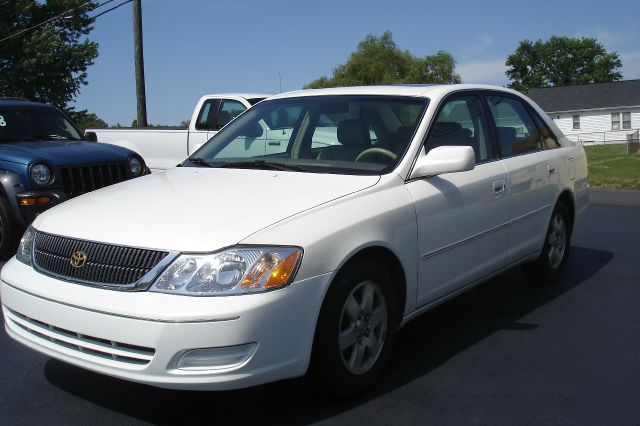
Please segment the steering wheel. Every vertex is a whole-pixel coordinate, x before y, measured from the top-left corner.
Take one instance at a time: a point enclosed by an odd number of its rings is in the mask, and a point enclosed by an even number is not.
[[[369,148],[363,151],[356,157],[355,162],[365,161],[362,159],[370,156],[381,155],[386,157],[393,161],[397,158],[397,155],[391,151],[386,149],[377,147]]]

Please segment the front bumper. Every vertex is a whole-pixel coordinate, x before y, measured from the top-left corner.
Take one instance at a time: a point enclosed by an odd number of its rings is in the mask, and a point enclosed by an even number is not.
[[[121,292],[88,287],[57,280],[38,273],[13,258],[2,270],[0,288],[6,330],[12,338],[42,353],[80,367],[123,379],[174,389],[214,390],[235,389],[302,375],[308,366],[316,323],[322,300],[332,276],[328,274],[297,282],[283,289],[254,295],[218,297],[190,297],[147,292]],[[243,363],[225,368],[187,370],[178,368],[178,360],[187,350],[205,348],[221,348],[253,344],[255,349]]]

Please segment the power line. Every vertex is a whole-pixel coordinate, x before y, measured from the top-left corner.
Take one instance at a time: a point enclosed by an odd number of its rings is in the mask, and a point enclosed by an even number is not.
[[[5,41],[16,37],[24,33],[40,27],[49,23],[61,19],[65,19],[77,15],[77,13],[72,13],[89,5],[93,2],[89,1],[74,8],[68,10],[60,14],[50,18],[42,22],[17,32],[4,38],[0,40],[0,44]],[[101,15],[119,7],[126,3],[127,3],[133,0],[128,0],[120,4],[89,19],[94,19]],[[116,0],[107,0],[102,3],[86,11],[88,12],[97,9]]]
[[[116,9],[134,0],[126,0],[121,3],[104,11],[97,14],[92,17],[89,18],[93,20],[94,20],[98,17],[103,15]],[[103,5],[109,2],[113,1],[115,0],[110,0],[107,2],[103,3]]]

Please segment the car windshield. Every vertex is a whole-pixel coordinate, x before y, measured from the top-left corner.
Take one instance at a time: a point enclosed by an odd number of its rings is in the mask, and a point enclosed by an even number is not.
[[[263,101],[251,108],[225,127],[189,158],[183,165],[203,167],[252,168],[329,173],[356,174],[380,174],[392,171],[404,154],[428,103],[426,98],[386,96],[340,95],[336,96],[311,96]]]
[[[0,106],[0,142],[47,140],[81,140],[82,137],[74,126],[66,117],[53,107],[35,106],[22,106]]]

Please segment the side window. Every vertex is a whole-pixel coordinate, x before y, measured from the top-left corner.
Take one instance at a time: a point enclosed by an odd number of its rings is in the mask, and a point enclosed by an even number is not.
[[[488,135],[486,118],[483,113],[478,96],[464,96],[450,99],[441,109],[431,129],[425,145],[427,151],[439,146],[471,146],[474,150],[477,163],[494,159],[494,152]]]
[[[553,149],[561,147],[561,146],[557,138],[549,127],[542,118],[538,116],[534,111],[530,114],[532,115],[541,134],[542,144],[544,149]]]
[[[216,116],[216,112],[220,101],[217,99],[211,99],[204,102],[201,108],[195,125],[196,129],[201,130],[214,130],[216,125],[215,120]]]
[[[541,140],[539,133],[531,117],[522,102],[514,98],[502,96],[492,95],[486,97],[488,103],[496,125],[501,152],[503,156],[510,156],[517,155],[542,149]]]
[[[247,109],[242,103],[232,100],[222,100],[216,123],[216,129],[219,129],[225,125],[230,121]]]

